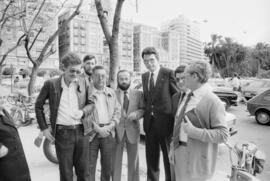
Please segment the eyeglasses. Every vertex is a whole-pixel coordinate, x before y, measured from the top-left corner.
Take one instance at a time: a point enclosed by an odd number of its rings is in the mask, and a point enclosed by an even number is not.
[[[72,74],[75,74],[73,73],[77,74],[81,74],[81,70],[77,69],[71,69],[68,71]]]

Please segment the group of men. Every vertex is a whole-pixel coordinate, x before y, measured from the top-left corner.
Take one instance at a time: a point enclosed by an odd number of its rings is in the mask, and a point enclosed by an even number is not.
[[[60,181],[73,181],[73,168],[74,166],[78,181],[95,181],[98,154],[100,151],[101,172],[100,181],[121,181],[122,159],[124,147],[126,146],[128,162],[128,181],[140,181],[138,147],[140,136],[140,129],[139,120],[143,118],[143,127],[145,134],[145,144],[147,171],[147,181],[158,181],[160,172],[160,153],[162,151],[166,181],[205,181],[213,176],[216,160],[218,143],[225,142],[229,136],[225,121],[225,109],[222,103],[206,84],[211,72],[210,66],[205,62],[201,61],[192,63],[188,66],[180,66],[174,71],[160,66],[158,51],[153,47],[146,47],[142,53],[142,59],[148,71],[142,75],[142,83],[143,91],[131,88],[131,73],[126,70],[120,70],[117,75],[117,90],[107,87],[107,73],[103,66],[97,64],[95,57],[90,55],[85,56],[83,60],[84,74],[81,70],[81,60],[75,53],[67,53],[61,60],[64,73],[60,77],[46,81],[36,101],[35,107],[38,123],[46,138],[55,143],[56,151],[59,162]],[[49,99],[50,115],[50,123],[46,123],[43,106]]]

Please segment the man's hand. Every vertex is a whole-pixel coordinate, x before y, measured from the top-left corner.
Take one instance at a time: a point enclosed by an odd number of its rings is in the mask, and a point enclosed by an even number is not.
[[[130,113],[127,117],[127,119],[132,121],[137,119],[137,116],[135,112]]]
[[[187,120],[182,122],[183,130],[186,132],[187,136],[190,131],[191,130],[195,128],[192,123],[191,123],[189,119],[184,119]]]
[[[170,164],[174,165],[175,164],[175,160],[174,151],[173,149],[170,149],[169,154],[169,160]]]
[[[76,120],[80,120],[81,119],[83,115],[83,111],[81,110],[78,110],[74,111],[73,115],[71,117]]]
[[[0,158],[1,158],[7,155],[8,151],[8,148],[5,146],[3,144],[0,148]]]
[[[102,138],[104,138],[110,135],[110,128],[107,126],[103,126],[105,127],[100,127],[96,130]]]
[[[54,142],[55,140],[56,139],[52,136],[51,132],[52,133],[50,128],[46,128],[48,129],[43,130],[43,134],[45,137],[46,138],[51,142]]]

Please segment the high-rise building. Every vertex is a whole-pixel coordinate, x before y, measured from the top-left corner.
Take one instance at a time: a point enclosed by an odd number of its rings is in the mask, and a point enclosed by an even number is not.
[[[164,31],[172,30],[176,31],[179,35],[180,52],[179,50],[180,62],[178,63],[188,63],[192,61],[201,60],[203,59],[202,43],[200,39],[200,32],[199,25],[196,21],[192,21],[183,15],[181,15],[176,18],[168,21],[163,24],[161,28]]]
[[[69,51],[73,51],[81,57],[85,56],[87,54],[92,54],[97,58],[98,64],[101,64],[108,68],[109,66],[109,51],[108,44],[104,36],[104,34],[99,21],[95,7],[92,2],[89,7],[87,12],[87,8],[83,11],[77,16],[72,19],[68,26],[59,33],[59,52],[60,58]],[[119,50],[120,68],[123,69],[133,70],[133,50],[132,46],[133,44],[133,23],[121,20],[120,24],[119,33]],[[112,19],[113,15],[112,12],[111,5],[105,3],[103,7],[108,13],[109,25],[112,29]],[[69,16],[70,12],[67,11],[59,17],[58,23],[60,24],[63,21]],[[91,9],[89,12],[89,8]]]
[[[134,71],[138,72],[142,72],[146,71],[146,69],[142,61],[142,59],[141,54],[144,48],[149,46],[153,46],[157,49],[160,50],[162,47],[162,38],[160,33],[157,28],[151,26],[143,25],[136,25],[135,27],[134,25],[133,36],[133,45],[134,65]],[[167,55],[163,51],[159,51],[160,57],[160,59],[164,59],[162,58]]]
[[[58,4],[53,1],[55,0],[46,1],[39,15],[33,25],[29,34],[30,38],[30,46],[35,37],[38,31],[42,27],[43,29],[39,35],[36,39],[35,42],[31,48],[31,54],[33,59],[37,59],[41,52],[50,35],[57,29],[57,18],[54,18],[57,12],[58,8]],[[3,43],[0,53],[3,54],[11,47],[15,45],[20,37],[24,32],[22,30],[23,28],[28,29],[33,19],[36,14],[41,3],[41,0],[25,0],[23,2],[25,6],[26,11],[25,16],[25,24],[21,23],[14,19],[10,19],[3,33],[6,36],[3,36]],[[23,44],[17,48],[17,49],[10,53],[6,60],[5,64],[9,65],[11,64],[21,68],[32,67],[32,64],[28,58]],[[41,64],[41,68],[59,68],[59,58],[57,46],[58,42],[58,37],[56,40],[52,43],[55,51],[55,53],[49,57]]]
[[[151,26],[141,25],[136,25],[134,28],[134,45],[133,43],[134,49],[134,71],[138,72],[142,72],[146,71],[146,69],[142,61],[143,61],[141,55],[142,52],[145,47],[152,46],[156,48],[159,54],[159,62],[161,66],[173,69],[179,65],[179,37],[178,33],[172,30],[161,32],[156,28]]]
[[[163,60],[161,58],[161,65],[168,68],[175,69],[179,64],[180,56],[179,36],[180,35],[176,32],[172,30],[169,30],[161,33],[162,37],[162,47],[167,53],[168,58]]]

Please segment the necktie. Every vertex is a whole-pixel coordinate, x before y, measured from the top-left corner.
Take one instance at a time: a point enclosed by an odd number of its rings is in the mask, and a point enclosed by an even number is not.
[[[154,73],[152,72],[150,77],[149,88],[149,92],[152,92],[154,88]]]
[[[129,100],[127,95],[127,91],[124,91],[124,95],[123,108],[126,113],[127,113],[129,104]]]
[[[190,99],[193,94],[191,91],[187,96],[187,97],[183,106],[180,112],[178,117],[177,115],[175,122],[176,120],[173,133],[173,144],[175,150],[179,145],[179,137],[181,125],[182,120],[184,116],[187,105],[190,100]]]

